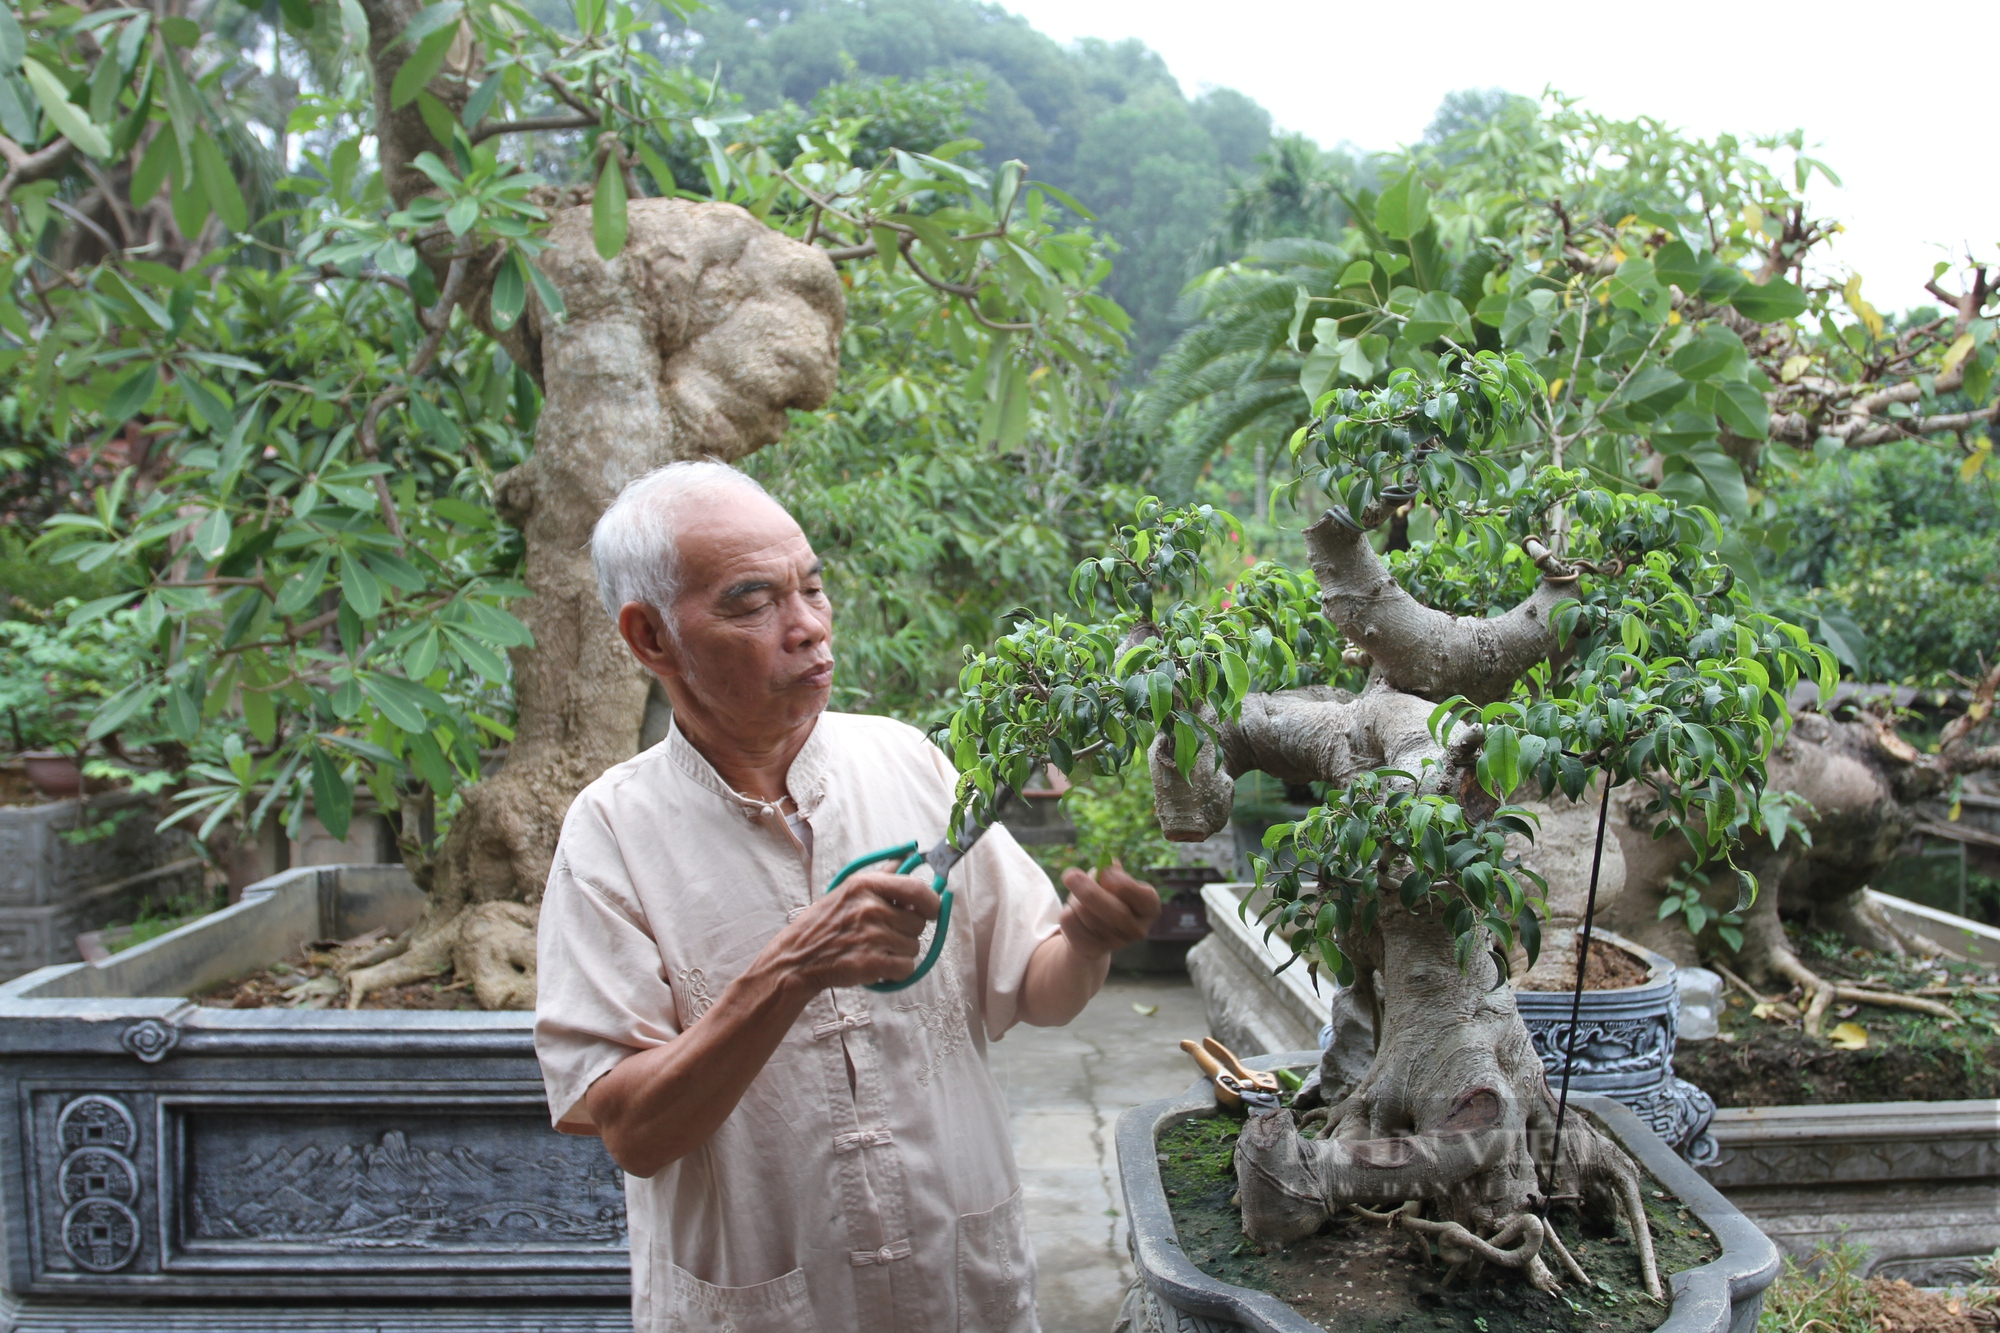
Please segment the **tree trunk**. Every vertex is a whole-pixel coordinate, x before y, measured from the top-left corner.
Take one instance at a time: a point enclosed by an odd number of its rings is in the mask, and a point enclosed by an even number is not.
[[[600,603],[587,547],[596,519],[626,483],[670,461],[708,457],[734,461],[778,439],[792,410],[820,407],[834,391],[845,311],[843,289],[825,252],[789,239],[735,205],[646,198],[629,204],[626,247],[610,262],[597,255],[587,205],[556,210],[539,265],[562,295],[568,315],[558,323],[532,298],[520,321],[504,332],[490,329],[489,302],[495,253],[469,259],[462,304],[545,389],[532,458],[497,482],[501,515],[524,530],[527,598],[511,608],[535,636],[533,646],[512,651],[517,731],[503,770],[470,788],[435,859],[412,866],[431,894],[422,918],[389,955],[349,974],[351,1006],[368,993],[455,969],[487,1009],[533,1007],[536,913],[563,819],[576,794],[603,771],[637,752],[650,687]],[[433,187],[410,163],[426,149],[448,159],[412,105],[392,109],[387,94],[405,51],[398,36],[420,7],[414,0],[365,0],[376,72],[378,136],[391,193],[402,206]],[[448,68],[430,87],[450,108],[464,105],[465,81]]]
[[[1395,1225],[1434,1238],[1453,1267],[1490,1263],[1519,1272],[1536,1287],[1549,1291],[1568,1278],[1588,1282],[1542,1219],[1550,1199],[1576,1200],[1590,1222],[1607,1227],[1622,1215],[1630,1227],[1651,1295],[1661,1295],[1636,1169],[1622,1151],[1579,1110],[1564,1117],[1560,1160],[1555,1159],[1557,1108],[1532,1043],[1494,959],[1482,951],[1468,968],[1458,966],[1452,934],[1435,912],[1412,913],[1396,905],[1384,911],[1376,940],[1346,942],[1358,957],[1379,957],[1368,978],[1367,994],[1378,995],[1376,1056],[1364,1078],[1335,1102],[1306,1116],[1326,1126],[1317,1138],[1303,1138],[1291,1112],[1251,1117],[1238,1141],[1237,1172],[1246,1234],[1259,1241],[1285,1241],[1309,1234],[1341,1209],[1389,1209]]]

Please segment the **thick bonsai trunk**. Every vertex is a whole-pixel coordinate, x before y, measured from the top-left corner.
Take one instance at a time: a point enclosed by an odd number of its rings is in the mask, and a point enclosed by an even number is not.
[[[625,483],[672,460],[708,457],[735,460],[778,438],[790,408],[818,407],[833,391],[844,305],[836,274],[822,253],[786,238],[732,205],[648,199],[632,203],[626,250],[607,264],[594,251],[587,208],[558,213],[541,264],[565,296],[567,322],[538,318],[545,399],[532,458],[498,483],[502,513],[524,529],[529,598],[512,608],[536,640],[512,653],[518,718],[515,738],[502,772],[472,787],[429,871],[431,900],[398,954],[351,973],[351,999],[453,968],[487,1008],[527,1008],[533,1005],[536,911],[564,816],[575,795],[604,770],[636,753],[650,686],[599,601],[587,543],[596,520]]]
[[[1433,1239],[1453,1266],[1490,1264],[1516,1271],[1542,1290],[1586,1277],[1543,1221],[1549,1202],[1579,1207],[1599,1226],[1624,1216],[1637,1243],[1650,1294],[1661,1295],[1636,1169],[1622,1151],[1578,1110],[1566,1115],[1559,1162],[1554,1151],[1557,1109],[1525,1025],[1490,956],[1480,956],[1468,970],[1458,967],[1451,933],[1437,915],[1385,912],[1378,940],[1357,943],[1356,956],[1377,956],[1358,989],[1376,999],[1377,1053],[1366,1075],[1333,1104],[1305,1118],[1325,1123],[1319,1137],[1303,1138],[1291,1112],[1251,1117],[1238,1142],[1237,1167],[1245,1233],[1259,1241],[1283,1241],[1312,1233],[1332,1214],[1352,1207]]]
[[[1745,841],[1737,863],[1757,877],[1761,893],[1743,918],[1744,946],[1735,953],[1691,936],[1681,915],[1658,915],[1668,884],[1693,857],[1692,848],[1679,835],[1653,838],[1654,819],[1643,811],[1648,792],[1614,794],[1611,826],[1619,834],[1628,890],[1603,916],[1604,924],[1684,964],[1695,964],[1705,952],[1751,985],[1780,996],[1797,986],[1807,1028],[1813,1032],[1837,994],[1800,960],[1787,938],[1785,920],[1839,935],[1849,945],[1898,956],[1935,954],[1936,943],[1898,927],[1867,901],[1864,891],[1894,857],[1919,822],[1918,802],[1938,796],[1956,775],[2000,766],[2000,747],[1973,745],[1977,726],[1991,714],[1991,699],[2000,671],[1983,681],[1966,716],[1949,725],[1936,753],[1921,753],[1898,735],[1890,721],[1866,711],[1845,719],[1804,712],[1768,763],[1769,788],[1801,797],[1806,838],[1791,834],[1776,848],[1761,834]],[[1737,878],[1725,865],[1705,872],[1704,902],[1717,913],[1735,906]]]

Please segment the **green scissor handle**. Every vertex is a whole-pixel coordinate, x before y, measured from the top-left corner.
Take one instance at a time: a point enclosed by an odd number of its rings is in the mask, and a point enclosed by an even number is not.
[[[899,991],[917,983],[930,971],[940,956],[946,940],[953,902],[953,893],[946,885],[946,876],[939,874],[934,876],[933,889],[940,894],[940,906],[933,939],[930,948],[913,973],[905,979],[867,984],[869,990],[884,993]],[[899,861],[896,873],[907,874],[925,862],[916,842],[911,842],[859,857],[847,864],[829,884],[829,894],[857,871],[885,861]]]

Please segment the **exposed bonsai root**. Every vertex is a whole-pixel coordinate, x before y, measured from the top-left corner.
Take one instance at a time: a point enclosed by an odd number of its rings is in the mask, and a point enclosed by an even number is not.
[[[535,1002],[537,909],[520,903],[497,901],[469,905],[440,923],[421,922],[401,943],[403,947],[391,956],[348,972],[349,1009],[357,1009],[367,994],[425,980],[451,970],[471,986],[483,1009],[530,1009]]]
[[[1556,1106],[1511,995],[1486,957],[1461,970],[1448,932],[1430,916],[1393,910],[1390,927],[1354,944],[1352,956],[1367,963],[1368,985],[1382,984],[1374,1063],[1336,1106],[1307,1113],[1327,1126],[1319,1138],[1304,1139],[1290,1110],[1249,1117],[1237,1141],[1235,1161],[1244,1232],[1255,1241],[1285,1241],[1311,1234],[1332,1214],[1348,1209],[1437,1241],[1440,1257],[1469,1277],[1486,1263],[1519,1273],[1539,1289],[1554,1290],[1561,1280],[1588,1281],[1543,1220],[1550,1201],[1576,1207],[1600,1226],[1623,1218],[1631,1229],[1649,1294],[1664,1300],[1636,1167],[1586,1113],[1572,1107],[1556,1151]]]
[[[402,938],[402,948],[378,962],[353,968],[347,975],[349,1009],[358,1009],[366,995],[434,977],[452,967],[453,956],[467,911],[461,910],[440,923],[433,923],[428,916]]]
[[[1869,1005],[1926,1014],[1949,1023],[1962,1022],[1962,1017],[1947,1005],[1933,999],[1902,992],[1836,984],[1823,979],[1805,965],[1786,947],[1769,951],[1769,967],[1798,984],[1810,998],[1804,1013],[1780,997],[1765,997],[1720,962],[1713,966],[1757,1004],[1768,1006],[1783,1019],[1801,1018],[1803,1030],[1808,1036],[1821,1037],[1821,1024],[1827,1008],[1834,1002]]]

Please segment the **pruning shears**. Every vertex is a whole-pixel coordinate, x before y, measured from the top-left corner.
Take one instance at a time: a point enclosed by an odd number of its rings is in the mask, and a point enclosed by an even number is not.
[[[831,893],[852,875],[868,867],[885,862],[897,862],[895,873],[908,875],[920,865],[928,865],[933,872],[933,889],[941,898],[931,945],[913,973],[903,980],[871,983],[866,988],[881,993],[896,992],[914,985],[928,974],[944,950],[955,896],[946,883],[951,870],[981,838],[1012,798],[1012,790],[1003,786],[997,790],[989,821],[978,821],[968,814],[956,840],[949,834],[928,850],[919,852],[916,840],[855,858],[832,879],[827,891]]]
[[[1180,1042],[1181,1049],[1190,1055],[1213,1084],[1218,1102],[1227,1107],[1240,1107],[1255,1114],[1271,1114],[1280,1108],[1279,1094],[1283,1085],[1275,1073],[1249,1070],[1226,1046],[1210,1035],[1198,1043],[1185,1039]]]

